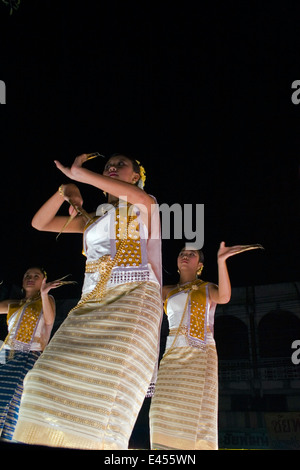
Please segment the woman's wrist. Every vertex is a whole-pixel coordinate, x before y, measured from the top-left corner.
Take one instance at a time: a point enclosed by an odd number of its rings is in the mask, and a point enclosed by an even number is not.
[[[65,198],[64,189],[65,184],[64,186],[63,184],[59,186],[58,191],[61,197],[62,196],[64,198]]]

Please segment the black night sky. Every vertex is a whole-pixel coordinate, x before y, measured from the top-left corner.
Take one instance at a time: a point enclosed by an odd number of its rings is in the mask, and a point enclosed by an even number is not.
[[[56,242],[55,235],[35,231],[30,224],[34,212],[66,179],[55,167],[53,160],[57,159],[68,165],[80,153],[98,151],[107,155],[117,152],[130,153],[143,163],[147,173],[146,190],[156,196],[159,204],[205,204],[205,267],[203,278],[217,283],[216,255],[220,241],[225,240],[227,244],[261,243],[266,250],[246,253],[228,260],[232,286],[256,285],[299,280],[299,196],[300,106],[292,103],[292,83],[300,78],[299,8],[296,2],[209,2],[193,3],[145,2],[21,0],[19,8],[10,15],[8,6],[0,0],[0,79],[6,84],[6,104],[0,107],[1,203],[1,278],[8,284],[19,284],[24,271],[32,264],[42,264],[52,279],[71,273],[78,285],[63,288],[54,295],[74,297],[79,296],[84,268],[81,236],[64,234]],[[168,282],[176,280],[176,255],[182,244],[182,240],[163,240],[164,280]],[[91,211],[104,201],[102,192],[80,184],[86,210]],[[89,162],[89,168],[102,172],[103,162],[98,159]]]

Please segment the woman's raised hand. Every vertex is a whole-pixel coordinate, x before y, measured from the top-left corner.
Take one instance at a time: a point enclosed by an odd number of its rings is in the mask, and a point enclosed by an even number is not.
[[[41,295],[45,295],[48,294],[51,289],[57,288],[63,285],[74,284],[76,284],[76,281],[66,281],[65,278],[69,276],[65,276],[61,278],[53,281],[47,282],[46,278],[44,278],[41,285],[41,290],[40,288]]]
[[[225,243],[226,242],[222,241],[219,248],[218,253],[218,260],[224,260],[224,261],[231,256],[233,256],[242,252],[257,249],[264,249],[262,245],[258,244],[246,245],[237,245],[229,247],[226,247]]]
[[[62,165],[59,161],[55,160],[54,161],[55,164],[58,169],[64,174],[71,179],[76,179],[77,171],[77,169],[82,167],[83,163],[88,160],[88,154],[83,154],[81,155],[76,157],[71,167],[69,167]]]

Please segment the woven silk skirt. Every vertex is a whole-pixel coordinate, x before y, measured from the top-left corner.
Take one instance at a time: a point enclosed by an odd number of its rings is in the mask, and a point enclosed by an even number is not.
[[[30,373],[26,376],[23,395],[14,439],[24,443],[83,449],[127,449],[132,430],[146,394],[157,360],[162,308],[159,284],[149,282],[139,282],[121,285],[109,290],[102,301],[89,302],[72,311],[57,331]]]
[[[3,349],[1,352],[1,357],[3,361],[0,365],[0,437],[11,441],[17,421],[21,398],[23,387],[23,381],[26,374],[34,365],[41,353],[37,351],[24,352],[7,350]]]
[[[189,347],[174,347],[160,362],[156,386],[150,409],[150,432],[152,449],[216,450],[218,446],[217,416],[218,412],[218,367],[216,350],[214,346],[207,346],[205,350]]]

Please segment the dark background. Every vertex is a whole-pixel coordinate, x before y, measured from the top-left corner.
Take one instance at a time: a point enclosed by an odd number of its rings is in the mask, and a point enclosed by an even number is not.
[[[116,152],[132,153],[145,167],[147,173],[146,190],[156,196],[159,204],[205,204],[204,279],[217,282],[216,255],[220,241],[232,244],[262,243],[266,250],[245,253],[230,259],[228,264],[233,287],[299,280],[299,135],[300,107],[291,103],[292,82],[300,78],[299,18],[297,2],[224,2],[179,3],[176,7],[173,2],[55,1],[21,0],[19,8],[10,15],[8,6],[0,0],[0,79],[6,83],[6,105],[0,106],[1,206],[1,278],[8,285],[21,283],[23,272],[34,263],[44,265],[51,279],[70,273],[79,284],[55,291],[55,297],[78,297],[80,292],[84,269],[81,235],[62,234],[57,242],[54,234],[38,232],[30,226],[32,215],[66,178],[55,168],[54,159],[70,164],[79,153],[98,151],[106,155]],[[164,279],[166,283],[177,281],[176,259],[182,240],[163,240]],[[79,183],[86,210],[92,211],[105,199],[100,191]],[[97,159],[88,163],[89,168],[102,171],[104,161]]]

